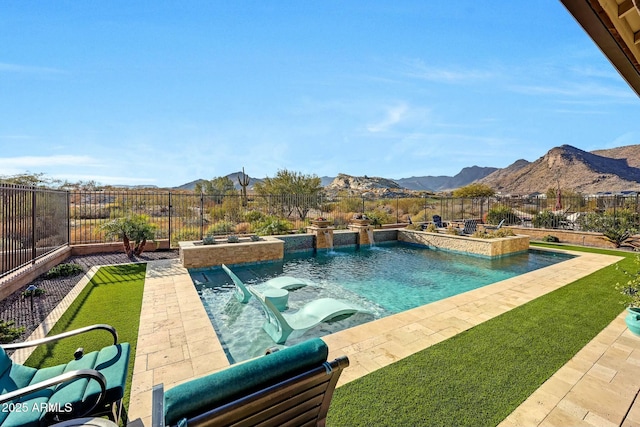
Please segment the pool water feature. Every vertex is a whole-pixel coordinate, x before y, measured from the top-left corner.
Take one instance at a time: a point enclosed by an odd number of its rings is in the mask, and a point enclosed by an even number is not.
[[[420,306],[563,261],[573,257],[562,253],[532,250],[528,252],[495,259],[460,254],[399,243],[384,243],[376,246],[325,251],[298,253],[286,255],[284,261],[231,267],[244,283],[260,289],[263,281],[282,275],[293,276],[310,280],[317,284],[292,291],[289,295],[289,310],[293,312],[314,299],[326,297],[348,300],[373,314],[358,314],[322,323],[303,334],[292,335],[285,344],[291,345],[314,336],[322,336]],[[259,303],[252,298],[247,304],[240,304],[233,295],[233,282],[220,268],[189,270],[203,303],[231,363],[235,363],[264,353],[265,349],[276,345],[262,328],[265,319]]]

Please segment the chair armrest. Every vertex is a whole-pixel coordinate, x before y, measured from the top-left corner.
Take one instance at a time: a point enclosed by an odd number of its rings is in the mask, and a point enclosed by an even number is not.
[[[101,387],[101,392],[93,406],[83,414],[78,414],[79,417],[91,413],[104,399],[106,392],[106,379],[103,374],[96,370],[92,369],[81,369],[79,370],[70,371],[46,380],[19,389],[8,393],[4,393],[0,395],[0,404],[7,402],[32,393],[59,384],[80,378],[86,378],[96,380]]]
[[[153,386],[152,391],[152,427],[164,427],[164,387],[162,383],[157,385]]]
[[[72,336],[95,330],[105,330],[111,333],[114,339],[114,345],[117,344],[118,338],[115,328],[106,324],[95,324],[59,334],[45,337],[40,339],[17,343],[5,344],[0,345],[4,350],[12,350],[35,346],[55,341]]]

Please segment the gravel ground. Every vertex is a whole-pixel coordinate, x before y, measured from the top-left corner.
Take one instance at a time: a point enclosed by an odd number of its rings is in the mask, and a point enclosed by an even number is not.
[[[33,297],[33,308],[31,304],[31,297],[23,298],[21,294],[24,289],[15,292],[4,300],[0,301],[0,319],[7,321],[15,321],[15,327],[25,326],[25,330],[20,337],[14,341],[25,341],[29,336],[76,284],[90,268],[97,265],[122,264],[133,262],[122,252],[114,252],[93,255],[79,256],[73,256],[63,262],[68,263],[74,263],[80,265],[84,272],[73,276],[50,279],[45,279],[44,274],[31,283],[39,288],[44,289],[45,293],[40,296]],[[179,257],[178,250],[145,252],[133,260],[140,262],[162,259],[174,259]]]

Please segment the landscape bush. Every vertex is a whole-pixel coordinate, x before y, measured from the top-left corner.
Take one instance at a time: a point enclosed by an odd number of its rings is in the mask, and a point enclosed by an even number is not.
[[[486,217],[486,223],[497,225],[504,219],[505,221],[505,225],[510,225],[517,224],[521,223],[521,219],[516,215],[511,207],[503,205],[494,205],[488,210]]]
[[[19,337],[24,331],[26,327],[14,327],[15,321],[8,321],[0,320],[0,343],[9,343],[13,341]]]
[[[226,234],[235,231],[236,226],[233,222],[225,220],[215,222],[208,227],[205,234]]]
[[[251,232],[252,228],[252,227],[251,223],[247,222],[241,222],[235,225],[235,232],[239,234],[247,234]]]
[[[256,210],[252,210],[245,212],[243,216],[244,221],[251,223],[254,223],[260,221],[264,216],[265,215],[261,212]]]
[[[620,209],[615,212],[607,211],[603,213],[591,212],[580,216],[577,221],[582,230],[587,231],[599,232],[603,234],[603,238],[618,247],[626,246],[634,248],[639,244],[633,236],[638,233],[638,213],[629,209]]]
[[[66,277],[74,275],[80,273],[84,271],[80,265],[72,263],[61,263],[54,267],[49,270],[45,275],[46,278],[49,279],[60,277]]]
[[[567,219],[564,214],[551,212],[552,211],[545,210],[535,215],[532,219],[532,223],[534,227],[539,228],[558,228],[564,221],[565,223]]]
[[[257,224],[255,230],[256,234],[261,235],[275,235],[286,234],[294,227],[289,221],[273,216],[266,217]]]
[[[199,227],[188,226],[180,228],[177,232],[172,234],[171,238],[171,242],[173,246],[177,246],[179,241],[194,241],[200,239],[201,232]]]

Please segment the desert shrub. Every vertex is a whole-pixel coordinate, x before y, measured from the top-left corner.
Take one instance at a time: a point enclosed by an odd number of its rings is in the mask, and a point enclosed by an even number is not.
[[[36,287],[33,289],[28,289],[24,291],[21,293],[22,297],[22,298],[26,298],[34,296],[40,296],[45,294],[47,290],[40,288]]]
[[[496,225],[500,223],[505,218],[505,225],[519,224],[521,220],[513,211],[511,207],[503,205],[493,205],[487,213],[486,220],[487,223]]]
[[[248,211],[243,214],[244,221],[249,222],[251,223],[260,221],[264,216],[262,212],[254,210],[250,210],[252,211]]]
[[[362,209],[362,199],[358,197],[347,197],[341,199],[338,205],[338,210],[341,212],[360,212]]]
[[[581,229],[585,231],[602,232],[611,228],[620,228],[627,229],[634,231],[638,229],[639,219],[638,213],[634,211],[626,209],[621,209],[616,212],[608,212],[602,213],[590,212],[579,216],[577,222]]]
[[[26,327],[14,327],[15,321],[8,321],[0,320],[0,343],[7,343],[11,342],[20,336],[24,331]]]
[[[108,207],[102,207],[91,205],[82,205],[74,208],[71,212],[71,216],[76,219],[106,219],[110,218],[111,214],[111,209]]]
[[[220,205],[216,205],[209,210],[209,217],[210,217],[212,221],[217,221],[224,220],[226,212],[224,208]]]
[[[566,215],[557,213],[545,210],[535,215],[532,219],[532,223],[534,227],[539,228],[556,228],[560,226],[562,222],[566,221]]]
[[[501,229],[491,231],[487,234],[490,234],[497,238],[508,237],[515,236],[515,233],[510,229],[501,228]]]
[[[560,241],[561,240],[557,237],[552,235],[545,235],[542,239],[542,241],[546,242],[555,243],[559,243]]]
[[[495,237],[489,233],[485,232],[486,231],[476,230],[471,236],[471,237],[476,238],[489,239]]]
[[[432,223],[429,223],[427,226],[425,231],[434,233],[439,231],[436,225]]]
[[[238,243],[239,241],[239,237],[236,235],[229,235],[227,238],[227,242],[230,243]]]
[[[414,223],[410,224],[408,224],[405,228],[408,230],[420,231],[421,229],[421,225]]]
[[[272,216],[267,216],[261,221],[256,225],[256,234],[261,235],[274,235],[285,234],[294,227],[292,225],[289,221]]]
[[[344,213],[345,212],[341,212],[339,213],[335,213],[333,217],[334,223],[334,227],[337,228],[341,229],[345,229],[349,223],[350,219],[353,218],[354,213],[350,212]]]
[[[246,234],[250,232],[251,228],[251,224],[248,222],[240,222],[242,223],[238,223],[235,227],[235,232],[239,234]]]
[[[424,203],[425,205],[424,199],[420,198],[403,198],[398,200],[398,207],[401,211],[409,214],[412,216],[416,215],[424,210]]]
[[[375,227],[379,227],[383,224],[395,223],[396,221],[395,217],[392,218],[390,214],[383,210],[377,209],[375,210],[366,212],[366,216],[371,220],[371,225]]]
[[[626,209],[621,209],[614,213],[613,212],[597,213],[592,212],[585,215],[581,215],[578,219],[578,223],[581,228],[586,231],[600,232],[606,240],[612,243],[617,247],[627,246],[634,247],[638,244],[632,236],[638,232],[638,214],[634,211]]]
[[[242,199],[239,197],[225,197],[222,206],[225,212],[225,217],[228,221],[237,222],[242,221],[243,217]]]
[[[173,233],[171,237],[172,245],[177,246],[178,242],[183,241],[192,241],[200,239],[201,232],[199,227],[184,227],[179,229],[176,233]]]
[[[45,277],[48,279],[60,277],[66,277],[74,275],[83,272],[83,270],[81,266],[77,264],[71,263],[63,263],[51,268],[46,274],[45,272]]]
[[[235,225],[233,222],[222,220],[214,223],[207,228],[206,234],[226,234],[235,231]]]

